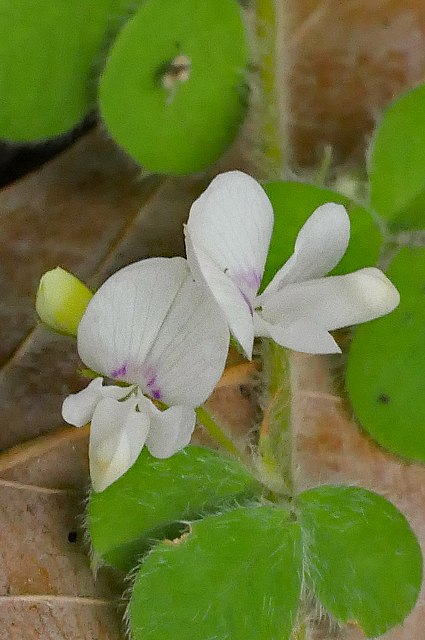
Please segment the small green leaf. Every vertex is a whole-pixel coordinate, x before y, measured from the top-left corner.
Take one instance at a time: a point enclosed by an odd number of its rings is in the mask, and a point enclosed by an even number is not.
[[[370,196],[373,209],[390,223],[393,228],[425,228],[425,84],[401,96],[387,108],[373,138],[369,159]]]
[[[130,628],[133,640],[205,640],[209,639],[254,640],[289,640],[297,612],[300,593],[302,566],[299,525],[291,523],[286,511],[275,507],[263,506],[237,509],[227,513],[208,517],[192,524],[190,533],[173,543],[165,542],[158,544],[146,558],[137,573],[128,611]]]
[[[337,486],[323,486],[303,492],[297,499],[305,552],[306,573],[309,584],[324,607],[340,622],[357,622],[369,638],[377,636],[403,621],[413,607],[419,594],[422,578],[422,556],[418,542],[404,516],[388,501],[376,494],[361,488]]]
[[[389,315],[357,328],[349,353],[346,377],[346,386],[356,415],[365,430],[380,444],[392,452],[407,458],[425,461],[425,345],[424,332],[425,310],[425,249],[415,249],[403,248],[390,266],[387,274],[402,295],[399,307]]]
[[[182,174],[198,171],[217,160],[233,140],[246,110],[246,95],[245,72],[248,53],[245,32],[239,5],[233,0],[146,0],[132,20],[128,22],[115,42],[101,80],[100,91],[101,114],[110,133],[123,148],[148,170],[163,173]]]
[[[75,126],[96,103],[96,84],[93,76],[94,66],[99,64],[110,20],[114,10],[123,10],[124,0],[102,0],[98,3],[85,0],[12,0],[0,0],[0,91],[1,95],[0,112],[0,136],[17,142],[49,138],[63,133]]]
[[[350,243],[345,255],[331,274],[344,274],[368,266],[374,266],[378,259],[382,245],[382,236],[370,213],[364,208],[352,202],[347,198],[336,192],[313,185],[293,182],[281,182],[277,181],[262,184],[273,206],[275,217],[273,232],[262,284],[262,290],[269,283],[277,271],[288,259],[292,255],[296,238],[301,227],[316,208],[327,202],[332,202],[344,205],[349,213],[351,225]]]
[[[41,320],[52,329],[58,332],[73,336],[77,335],[78,326],[82,316],[93,294],[81,281],[72,274],[59,267],[47,272],[41,278],[36,298],[36,310]]]
[[[144,449],[135,464],[118,480],[101,493],[92,493],[88,504],[87,523],[94,554],[105,562],[126,571],[132,568],[152,540],[168,536],[174,537],[183,529],[182,522],[216,510],[226,504],[247,499],[259,493],[259,486],[249,473],[236,461],[225,458],[210,450],[192,446],[165,460],[155,459]]]

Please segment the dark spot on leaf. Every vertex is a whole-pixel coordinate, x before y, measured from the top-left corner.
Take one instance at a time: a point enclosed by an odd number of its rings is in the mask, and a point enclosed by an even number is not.
[[[378,402],[385,405],[389,404],[390,400],[390,398],[387,394],[383,393],[378,396]]]
[[[68,534],[68,541],[71,543],[75,543],[77,540],[77,532],[75,531],[70,531]]]
[[[243,398],[250,398],[251,396],[251,390],[249,386],[245,385],[240,385],[239,388],[240,393]]]

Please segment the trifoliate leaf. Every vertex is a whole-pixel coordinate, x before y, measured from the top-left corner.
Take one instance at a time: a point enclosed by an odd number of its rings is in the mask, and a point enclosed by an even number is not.
[[[373,139],[369,159],[370,196],[372,208],[381,216],[387,220],[393,228],[425,228],[425,85],[421,85],[394,101],[384,113]]]
[[[340,622],[356,622],[368,637],[376,637],[404,620],[414,605],[419,594],[422,578],[422,556],[418,542],[404,516],[388,501],[376,494],[361,488],[337,486],[324,486],[303,492],[297,500],[305,550],[305,566],[308,583],[323,606]]]
[[[144,560],[136,576],[128,611],[131,634],[134,640],[186,640],[227,639],[238,640],[289,640],[297,612],[300,592],[302,567],[299,525],[290,522],[286,511],[275,507],[263,506],[238,509],[194,522],[188,534],[177,540],[158,544]]]
[[[364,208],[354,203],[347,198],[334,191],[309,184],[276,181],[263,184],[265,190],[272,203],[275,216],[273,232],[262,284],[262,290],[266,287],[278,270],[293,253],[295,241],[301,227],[316,208],[328,202],[332,202],[344,205],[348,212],[351,224],[350,242],[346,254],[331,274],[344,274],[368,266],[374,266],[378,259],[382,245],[382,236],[371,214]]]
[[[146,0],[132,20],[128,22],[115,42],[101,80],[100,91],[101,114],[112,137],[131,155],[148,170],[163,173],[184,174],[200,170],[218,159],[232,141],[243,118],[246,106],[245,70],[247,63],[247,43],[239,5],[233,0]]]
[[[224,505],[247,499],[261,491],[250,474],[236,461],[225,458],[210,450],[191,446],[169,458],[162,460],[154,458],[144,449],[135,464],[117,481],[101,493],[92,493],[88,505],[87,524],[95,556],[120,569],[127,570],[132,569],[151,541],[168,535],[175,536],[183,527],[181,522],[217,510]]]
[[[401,297],[400,306],[389,315],[362,326],[356,330],[349,353],[346,378],[347,388],[354,411],[362,426],[377,442],[392,452],[407,458],[425,461],[425,344],[424,331],[425,309],[425,249],[415,249],[403,248],[390,266],[388,276],[399,290]]]

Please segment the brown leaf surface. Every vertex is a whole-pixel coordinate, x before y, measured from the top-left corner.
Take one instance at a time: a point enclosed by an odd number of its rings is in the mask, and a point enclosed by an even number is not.
[[[283,79],[289,95],[289,109],[287,119],[295,161],[302,166],[314,166],[321,160],[325,145],[333,146],[337,163],[364,162],[364,150],[374,126],[388,102],[407,88],[424,81],[425,67],[425,3],[421,0],[286,0],[285,8],[286,55],[284,69],[289,76]]]

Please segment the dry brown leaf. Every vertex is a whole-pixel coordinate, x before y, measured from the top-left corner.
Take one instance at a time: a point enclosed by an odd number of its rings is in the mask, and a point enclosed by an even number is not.
[[[285,4],[285,39],[287,44],[284,70],[289,76],[283,79],[289,95],[288,125],[295,162],[304,166],[315,166],[321,159],[325,145],[333,146],[337,162],[364,162],[364,150],[374,125],[388,102],[407,88],[424,81],[425,67],[425,5],[423,0],[288,0]]]
[[[0,640],[119,640],[123,637],[121,630],[120,600],[122,585],[104,572],[95,582],[91,570],[81,528],[81,513],[85,493],[80,490],[59,488],[66,475],[66,484],[87,484],[87,472],[78,442],[68,438],[56,443],[55,449],[48,447],[46,442],[34,443],[22,451],[19,447],[9,454],[8,464],[19,480],[0,479],[0,620]],[[81,460],[75,466],[71,466],[76,460],[76,450]],[[0,457],[0,470],[6,459]]]

